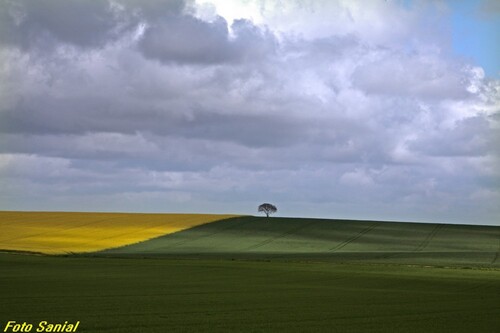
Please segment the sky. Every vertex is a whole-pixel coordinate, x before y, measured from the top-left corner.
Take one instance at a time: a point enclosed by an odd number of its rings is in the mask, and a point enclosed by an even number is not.
[[[224,213],[257,215],[257,206],[266,201],[277,206],[279,216],[390,220],[500,225],[500,82],[499,55],[500,7],[498,1],[294,0],[185,0],[94,0],[0,0],[0,210]]]

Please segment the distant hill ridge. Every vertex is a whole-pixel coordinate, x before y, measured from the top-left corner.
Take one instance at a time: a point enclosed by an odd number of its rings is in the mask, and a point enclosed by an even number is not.
[[[440,265],[474,265],[496,267],[500,266],[500,226],[483,226],[419,223],[289,218],[241,216],[201,225],[182,231],[135,244],[103,251],[100,255],[195,257],[211,257],[241,259],[259,259],[352,261],[392,263],[406,263]]]

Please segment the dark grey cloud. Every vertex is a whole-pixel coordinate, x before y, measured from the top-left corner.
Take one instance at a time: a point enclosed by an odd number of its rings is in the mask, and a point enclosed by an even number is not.
[[[98,0],[92,1],[80,0],[60,1],[62,0],[18,1],[3,0],[0,4],[0,42],[19,47],[23,49],[46,49],[61,43],[87,48],[101,47],[111,40],[115,40],[126,30],[132,28],[132,23],[124,12],[107,0]]]
[[[171,16],[166,20],[147,28],[140,42],[139,46],[146,56],[166,62],[195,63],[213,63],[222,62],[233,57],[233,51],[228,40],[228,30],[226,21],[221,18],[212,23],[205,22],[189,16]]]
[[[37,1],[23,0],[1,0],[0,5],[0,43],[20,48],[26,50],[46,52],[59,45],[69,45],[87,49],[104,47],[108,43],[115,41],[136,29],[145,22],[163,20],[167,17],[181,16],[186,6],[185,0],[154,0],[150,1],[124,0],[111,1],[107,0],[41,0]]]
[[[166,63],[188,63],[211,64],[230,62],[237,62],[243,60],[255,60],[270,55],[273,51],[276,43],[271,34],[267,33],[246,20],[236,20],[231,27],[235,37],[230,36],[227,21],[220,16],[212,22],[206,22],[189,15],[172,15],[164,17],[160,21],[152,23],[145,31],[143,36],[139,43],[139,48],[145,56]]]
[[[152,21],[158,20],[167,15],[171,15],[175,14],[178,15],[182,14],[185,9],[189,5],[194,1],[190,0],[150,0],[146,1],[138,0],[116,0],[116,3],[124,7],[123,9],[127,12],[133,13],[141,18],[147,22]]]
[[[264,115],[237,115],[239,114],[228,115],[201,113],[189,120],[181,124],[177,124],[170,130],[175,134],[185,137],[191,137],[210,140],[235,142],[242,145],[250,147],[283,146],[289,146],[305,141],[308,124],[298,119],[288,118],[266,114]]]
[[[77,99],[62,99],[36,98],[30,101],[20,101],[16,107],[3,111],[0,115],[0,131],[4,133],[18,134],[57,135],[83,135],[87,133],[112,133],[133,134],[139,132],[159,135],[232,142],[251,147],[280,146],[289,146],[305,140],[308,128],[312,125],[308,121],[279,115],[261,114],[238,114],[237,110],[228,114],[207,111],[199,108],[198,103],[184,105],[189,116],[178,113],[173,102],[169,107],[168,100],[164,102],[164,107],[157,109],[153,108],[149,105],[131,105],[127,106],[125,102],[111,105],[109,100],[95,99],[88,99],[83,96]]]

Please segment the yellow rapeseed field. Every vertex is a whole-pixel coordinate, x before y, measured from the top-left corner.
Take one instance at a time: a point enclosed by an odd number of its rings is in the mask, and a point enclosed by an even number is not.
[[[202,224],[236,216],[237,215],[203,214],[148,214],[126,213],[91,213],[69,212],[16,212],[0,211],[0,250],[9,250],[39,252],[49,254],[59,254],[75,252],[91,252],[134,243],[193,227]]]

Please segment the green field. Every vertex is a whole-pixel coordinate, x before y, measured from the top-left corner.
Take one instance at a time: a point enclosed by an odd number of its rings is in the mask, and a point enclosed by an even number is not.
[[[449,266],[475,266],[500,267],[500,227],[461,225],[367,221],[284,218],[267,218],[246,216],[234,218],[206,224],[144,242],[101,252],[105,255],[126,256],[132,255],[147,256],[211,258],[259,259],[315,261],[391,263]]]
[[[57,256],[0,253],[0,332],[4,331],[7,321],[26,322],[36,325],[41,321],[56,323],[81,321],[77,332],[326,332],[500,332],[500,227],[361,221],[282,218],[262,218],[246,216],[228,219],[201,225],[146,241],[100,252]]]
[[[492,269],[463,269],[412,267],[399,265],[383,265],[212,260],[128,259],[56,257],[1,254],[0,258],[1,276],[0,317],[2,328],[8,320],[36,323],[41,320],[56,322],[81,320],[78,332],[314,332],[496,332],[500,329],[500,271]]]

